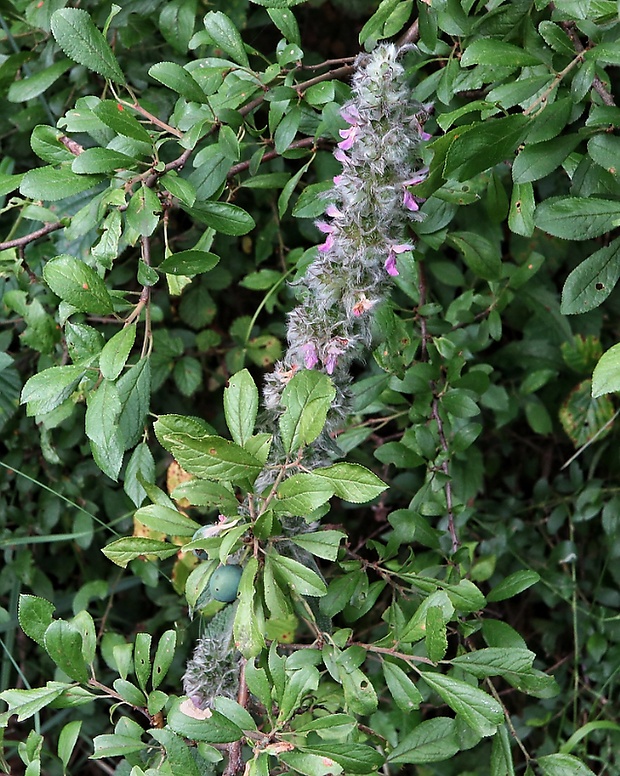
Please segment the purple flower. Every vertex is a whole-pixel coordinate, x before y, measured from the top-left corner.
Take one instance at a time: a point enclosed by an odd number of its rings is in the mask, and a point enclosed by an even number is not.
[[[416,185],[424,181],[428,177],[429,169],[428,167],[423,167],[411,178],[402,182],[402,186],[411,186]]]
[[[304,355],[304,362],[306,369],[313,369],[318,362],[318,357],[316,347],[314,343],[310,341],[302,347],[302,351]]]
[[[337,175],[333,177],[333,183],[337,186],[338,186],[342,183],[343,179],[343,176],[341,175]]]
[[[424,131],[423,126],[418,119],[414,119],[414,123],[418,131],[419,131],[421,140],[426,141],[431,139],[432,135]]]
[[[323,233],[327,234],[331,234],[334,230],[334,226],[318,219],[315,223],[316,227]]]
[[[338,147],[339,148],[336,148],[333,155],[339,162],[343,163],[349,159],[342,148]]]
[[[326,215],[335,218],[341,217],[343,215],[341,211],[331,202],[326,209]]]
[[[327,374],[332,375],[335,368],[338,354],[332,353],[328,355],[328,357],[324,363]]]

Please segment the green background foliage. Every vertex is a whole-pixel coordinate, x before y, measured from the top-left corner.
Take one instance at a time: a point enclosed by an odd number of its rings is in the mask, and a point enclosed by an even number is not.
[[[620,774],[620,506],[615,394],[620,388],[617,281],[620,277],[619,5],[615,0],[415,0],[259,0],[129,2],[118,5],[10,0],[0,4],[0,435],[0,718],[1,766],[10,774],[229,774],[398,774],[476,776]],[[429,108],[428,178],[416,187],[425,216],[412,233],[415,261],[401,260],[390,300],[376,310],[373,345],[353,374],[351,414],[336,435],[344,461],[272,482],[244,516],[238,506],[267,459],[269,440],[261,431],[260,384],[286,347],[286,313],[295,305],[295,283],[315,258],[325,193],[341,167],[334,157],[355,56],[388,38],[400,45],[414,97]],[[228,661],[230,631],[246,660],[244,694],[217,697],[209,717],[183,697],[182,676],[198,635],[207,631]],[[288,454],[318,438],[334,392],[328,378],[316,370],[294,376],[279,427]],[[243,561],[237,604],[213,600],[210,576],[229,558]],[[286,527],[297,519],[308,529],[291,536]]]

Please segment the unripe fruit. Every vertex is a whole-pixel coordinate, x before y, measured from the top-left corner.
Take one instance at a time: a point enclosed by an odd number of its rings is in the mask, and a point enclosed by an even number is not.
[[[234,601],[237,596],[237,594],[242,573],[242,568],[238,565],[220,565],[213,573],[210,579],[209,588],[211,594],[215,600],[226,603]]]

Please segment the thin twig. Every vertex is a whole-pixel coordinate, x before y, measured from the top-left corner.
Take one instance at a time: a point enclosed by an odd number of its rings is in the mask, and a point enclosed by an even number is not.
[[[52,223],[48,223],[43,227],[25,236],[0,243],[0,251],[6,250],[12,248],[17,248],[28,244],[67,225],[61,221]]]
[[[321,138],[316,139],[309,137],[292,142],[286,150],[292,150],[302,148],[310,148],[313,152],[320,148],[330,148],[334,144],[327,139]],[[249,168],[251,164],[251,160],[247,160],[233,165],[230,169],[227,175],[229,179]],[[274,151],[269,151],[264,154],[260,162],[261,164],[265,162],[281,156],[281,153]]]
[[[595,76],[592,83],[592,86],[602,99],[605,104],[614,108],[616,104],[613,96],[598,76]],[[575,27],[574,22],[568,21],[564,21],[559,23],[569,36],[577,53],[582,54],[586,49],[579,38],[575,31]]]

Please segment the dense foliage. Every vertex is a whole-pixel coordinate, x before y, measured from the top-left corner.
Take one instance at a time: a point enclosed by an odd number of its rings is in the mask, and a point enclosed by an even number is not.
[[[614,288],[620,276],[619,5],[613,0],[332,0],[149,0],[106,6],[94,2],[7,0],[0,5],[0,289],[0,549],[0,768],[13,775],[116,773],[120,776],[410,773],[475,776],[620,776],[620,503],[615,392],[620,390],[619,297]]]

